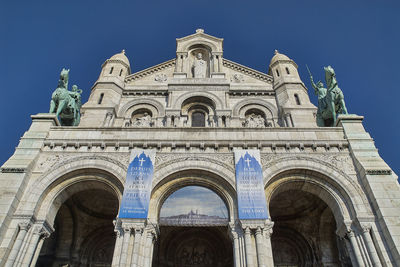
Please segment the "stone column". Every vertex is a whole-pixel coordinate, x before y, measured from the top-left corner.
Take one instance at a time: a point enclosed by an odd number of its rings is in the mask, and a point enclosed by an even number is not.
[[[219,73],[222,72],[222,56],[220,55],[217,56],[218,62],[218,71]]]
[[[115,230],[114,230],[116,233],[116,240],[114,250],[112,263],[112,267],[118,267],[119,265],[120,260],[121,250],[123,239],[123,233],[121,228],[119,227],[121,226],[116,226]]]
[[[171,122],[171,115],[167,115],[166,123],[166,127],[172,127]]]
[[[5,265],[5,267],[12,267],[21,248],[22,244],[23,241],[31,225],[31,223],[29,222],[22,222],[18,224],[19,228],[19,231],[16,238],[9,255]]]
[[[364,266],[363,261],[358,244],[356,239],[355,234],[353,231],[351,231],[347,233],[347,235],[350,241],[357,265],[360,266]]]
[[[123,231],[123,238],[121,252],[120,257],[119,266],[124,267],[126,264],[127,260],[129,243],[131,235],[131,227],[128,225],[124,225],[123,223],[122,227]]]
[[[44,242],[44,240],[50,236],[50,234],[46,233],[45,233],[40,236],[40,239],[35,252],[33,258],[31,262],[30,267],[35,267],[36,265],[37,260],[40,254],[40,252]]]
[[[294,127],[292,123],[291,117],[290,113],[286,113],[285,116],[285,120],[287,128],[288,127]]]
[[[371,237],[370,230],[371,232],[371,226],[369,225],[363,225],[362,228],[362,236],[364,240],[365,244],[366,247],[373,266],[376,267],[378,267],[382,266],[382,265],[378,256],[377,253],[374,243]]]
[[[33,258],[33,257],[38,246],[40,237],[43,235],[49,235],[49,233],[44,229],[43,225],[37,225],[32,229],[33,231],[32,235],[29,242],[28,241],[28,246],[25,254],[22,260],[22,266],[30,266],[32,262]]]
[[[257,227],[255,234],[256,243],[257,259],[258,263],[258,267],[266,267],[265,258],[265,239],[262,234],[262,230],[261,227]]]
[[[239,234],[237,232],[237,228],[234,226],[236,225],[229,225],[229,228],[228,233],[230,237],[233,242],[233,253],[234,263],[234,267],[241,267],[242,265],[241,263],[240,246]]]
[[[271,221],[267,227],[268,228],[264,228],[263,233],[265,240],[265,246],[266,252],[265,250],[266,257],[266,261],[265,259],[266,266],[271,267],[275,266],[274,265],[272,247],[271,240],[271,236],[273,232],[273,230],[272,228],[274,223],[272,222]]]
[[[143,229],[139,228],[134,230],[134,237],[135,235],[133,250],[131,257],[131,266],[138,267],[139,252],[141,236],[142,236]]]
[[[147,232],[145,244],[144,259],[144,267],[151,267],[152,260],[151,257],[151,252],[153,248],[153,243],[155,236],[155,232],[154,230],[150,230]]]
[[[224,127],[223,123],[222,116],[218,116],[217,118],[218,122],[218,127]]]
[[[249,227],[246,227],[244,232],[245,244],[246,262],[247,263],[246,267],[252,267],[254,266],[253,261],[252,255],[251,251],[253,250],[251,242],[251,231]]]
[[[218,72],[218,60],[217,55],[213,54],[213,68],[212,72]]]

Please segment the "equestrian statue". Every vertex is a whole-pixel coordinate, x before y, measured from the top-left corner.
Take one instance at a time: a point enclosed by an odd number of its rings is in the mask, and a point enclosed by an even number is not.
[[[59,117],[62,126],[76,126],[80,123],[80,118],[81,98],[82,90],[75,85],[72,86],[71,91],[68,90],[69,68],[68,70],[63,68],[61,72],[57,87],[53,93],[50,105],[50,109],[49,113],[55,113],[57,117]]]
[[[338,114],[348,114],[347,110],[345,105],[344,96],[341,90],[338,86],[334,69],[330,66],[324,67],[325,75],[325,80],[328,88],[324,88],[323,82],[319,81],[315,84],[313,80],[313,77],[307,65],[307,69],[309,73],[312,87],[315,89],[315,93],[318,97],[318,108],[316,117],[317,121],[317,125],[321,127],[328,126],[335,126],[336,124]]]

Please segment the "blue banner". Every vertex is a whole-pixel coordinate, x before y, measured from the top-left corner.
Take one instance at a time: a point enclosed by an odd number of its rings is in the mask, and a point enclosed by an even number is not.
[[[154,168],[155,150],[138,150],[136,149],[131,152],[130,162],[127,173],[127,177],[125,183],[124,190],[119,213],[119,218],[141,218],[146,219],[148,214],[148,210],[150,198],[153,174]]]
[[[268,219],[268,214],[264,190],[262,169],[260,162],[260,155],[259,150],[235,150],[236,178],[236,186],[238,201],[238,205],[239,219]]]

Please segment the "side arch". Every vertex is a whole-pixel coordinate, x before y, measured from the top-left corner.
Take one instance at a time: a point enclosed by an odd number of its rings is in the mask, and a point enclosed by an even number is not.
[[[188,92],[180,96],[175,100],[173,104],[173,108],[176,109],[180,110],[184,101],[189,98],[191,97],[200,96],[210,99],[214,104],[216,109],[223,109],[224,105],[222,100],[219,97],[212,93],[206,92]]]
[[[278,112],[275,106],[267,101],[262,100],[257,98],[249,98],[251,99],[246,99],[239,102],[233,107],[233,116],[239,116],[240,114],[240,110],[246,106],[249,105],[259,105],[265,108],[269,111],[272,116],[272,118],[277,118],[278,116]]]
[[[269,203],[272,195],[281,186],[286,185],[278,190],[300,189],[309,192],[319,197],[324,200],[334,213],[338,226],[345,220],[353,220],[358,217],[368,218],[373,216],[366,197],[361,188],[349,177],[342,173],[333,166],[327,163],[320,163],[313,158],[305,157],[293,157],[279,159],[264,165],[264,182],[268,199],[266,203]]]
[[[111,158],[100,156],[84,156],[80,157],[74,157],[64,161],[56,165],[46,172],[29,186],[29,190],[25,193],[21,202],[15,214],[31,214],[38,218],[45,220],[53,205],[57,197],[61,197],[57,201],[62,201],[66,197],[76,191],[68,188],[79,183],[82,190],[93,187],[95,188],[102,184],[116,195],[119,201],[121,200],[127,167],[123,164]],[[62,203],[55,203],[57,205]]]
[[[138,99],[132,100],[127,103],[123,106],[122,106],[118,112],[118,117],[125,117],[126,114],[129,109],[136,105],[142,104],[147,104],[154,107],[157,111],[158,116],[165,116],[165,109],[163,105],[159,102],[155,100],[147,98],[143,98],[145,99]]]

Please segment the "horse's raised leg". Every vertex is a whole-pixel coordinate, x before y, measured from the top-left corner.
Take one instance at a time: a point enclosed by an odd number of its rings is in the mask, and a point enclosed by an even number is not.
[[[348,114],[344,99],[345,98],[341,98],[339,102],[340,108],[341,106],[342,114]]]
[[[50,108],[49,113],[54,113],[56,106],[56,104],[53,99],[52,99],[50,103]]]
[[[329,101],[328,104],[328,108],[331,112],[333,121],[333,125],[330,126],[335,126],[336,122],[336,116],[335,105],[334,101]]]

